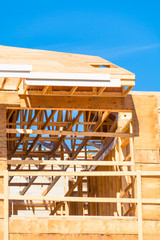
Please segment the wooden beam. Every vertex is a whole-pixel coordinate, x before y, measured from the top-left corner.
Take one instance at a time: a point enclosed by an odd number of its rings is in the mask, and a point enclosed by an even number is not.
[[[123,95],[124,97],[131,91],[134,86],[130,86],[124,91]]]
[[[7,164],[12,165],[18,164],[29,165],[59,165],[63,166],[67,165],[71,165],[84,166],[82,165],[89,166],[131,166],[134,164],[130,161],[114,161],[116,162],[110,161],[99,161],[89,160],[85,159],[87,160],[62,160],[64,161],[60,160],[9,160],[8,159]]]
[[[4,88],[8,78],[4,78],[2,83],[1,86],[2,91]]]
[[[98,92],[98,96],[99,96],[103,93],[106,88],[107,87],[101,87]]]
[[[44,86],[43,91],[42,89],[42,94],[45,94],[50,86]]]
[[[16,90],[17,92],[19,89],[19,87],[23,79],[24,78],[20,78],[17,85]]]
[[[129,190],[133,187],[132,183],[130,183],[125,189],[124,191],[120,193],[120,198],[123,198]]]
[[[13,108],[8,115],[7,120],[7,126],[9,121],[9,120],[15,110]],[[9,110],[8,109],[8,111],[9,111]]]
[[[9,200],[33,200],[50,201],[54,201],[59,202],[57,201],[70,202],[101,202],[105,203],[105,202],[109,203],[113,202],[114,203],[137,203],[137,199],[133,198],[116,198],[92,197],[64,197],[42,196],[30,196],[24,195],[26,196],[14,195],[10,195],[9,198]]]
[[[7,128],[6,131],[6,133],[11,133],[28,134],[34,134],[43,135],[41,134],[48,135],[52,135],[69,136],[75,136],[75,135],[79,136],[94,137],[127,137],[133,137],[133,134],[128,133],[112,132],[89,132],[71,131],[65,131],[47,130],[43,130],[25,129],[15,129]]]
[[[71,96],[74,94],[78,87],[75,86],[74,88],[73,86],[69,93],[70,97]]]
[[[76,172],[58,171],[25,171],[27,170],[23,171],[22,170],[20,171],[9,171],[9,176],[136,176],[136,172],[134,171],[122,171],[118,172],[112,171],[86,171]]]
[[[69,97],[61,96],[45,96],[39,95],[41,96],[36,96],[36,98],[33,96],[28,97],[26,101],[26,96],[19,96],[17,92],[1,91],[0,92],[1,96],[0,103],[2,104],[6,104],[7,102],[7,108],[19,108],[45,110],[43,109],[56,110],[60,109],[63,110],[69,110],[90,111],[110,111],[114,112],[129,111],[133,109],[134,109],[133,101],[131,95],[127,95],[125,98],[119,97],[121,98],[115,98],[109,97],[111,98],[101,97],[91,97],[87,96],[85,97],[67,96]]]

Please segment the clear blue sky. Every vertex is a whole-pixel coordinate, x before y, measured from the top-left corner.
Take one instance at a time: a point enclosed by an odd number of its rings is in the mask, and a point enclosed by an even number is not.
[[[36,1],[32,0],[22,1],[7,1],[1,1],[0,26],[0,44],[3,45],[59,51],[66,52],[95,55],[100,56],[110,61],[135,73],[136,75],[136,86],[133,90],[148,91],[160,91],[160,0],[144,1],[138,0],[130,1],[117,0],[111,1],[96,1],[92,0],[68,1],[60,0],[62,1]]]

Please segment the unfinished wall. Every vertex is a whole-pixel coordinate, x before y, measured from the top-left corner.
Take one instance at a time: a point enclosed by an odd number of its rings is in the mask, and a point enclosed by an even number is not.
[[[1,105],[0,106],[0,171],[6,170],[7,168],[7,156],[6,139],[6,110],[5,106]],[[4,223],[4,201],[2,200],[0,200],[0,239],[3,239]],[[0,177],[0,194],[4,194],[4,184],[3,177]]]
[[[151,170],[156,171],[160,170],[159,163],[159,144],[158,110],[157,97],[152,95],[133,95],[134,125],[134,132],[135,136],[134,143],[134,152],[135,170],[139,169],[146,171]],[[115,198],[120,196],[124,191],[126,186],[124,181],[118,177],[88,177],[84,184],[88,183],[88,192],[85,194],[91,197],[111,197]],[[32,238],[41,239],[44,237],[49,239],[56,236],[55,234],[57,230],[53,229],[49,232],[41,228],[41,222],[38,218],[35,222],[28,218],[27,221],[31,221],[30,226],[24,219],[23,223],[27,232],[23,231],[20,224],[18,224],[17,220],[12,219],[12,227],[10,233],[10,239],[15,240]],[[89,215],[110,216],[120,216],[125,214],[129,208],[127,204],[123,204],[109,203],[89,203]],[[150,177],[142,177],[142,198],[154,198],[158,199],[160,195],[160,178]],[[127,157],[130,150],[128,148],[129,142],[124,139],[119,139],[118,143],[115,149],[110,152],[105,159],[105,161],[118,161],[123,160]],[[3,105],[0,110],[0,122],[2,126],[0,129],[1,139],[0,137],[1,155],[1,170],[6,170],[6,163],[4,158],[6,158],[6,140],[5,125],[6,127],[5,119],[6,113],[5,108]],[[160,210],[159,205],[143,205],[143,219],[160,220]],[[127,232],[125,238],[123,238],[123,232],[118,236],[113,236],[115,232],[109,233],[109,229],[108,227],[105,233],[105,229],[101,229],[101,233],[93,235],[91,233],[90,238],[105,239],[113,239],[117,240],[119,237],[124,239],[128,237]],[[85,215],[83,211],[84,206],[83,203],[71,203],[70,211],[70,215]],[[69,230],[69,222],[64,226],[64,222],[60,220],[61,234],[59,231],[57,238],[64,239],[73,236],[71,233],[65,233],[70,235],[61,235],[63,227]],[[111,166],[106,166],[104,167],[97,167],[96,171],[119,171],[123,169]],[[0,215],[1,213],[0,225],[1,237],[3,230],[4,216],[3,201],[1,201],[1,208]],[[124,112],[119,113],[119,129],[122,128],[125,123]],[[80,183],[77,189],[76,196],[84,196],[82,192],[82,183]],[[83,226],[87,227],[81,236],[77,236],[77,239],[83,239],[88,230],[87,226],[87,219]],[[3,180],[1,177],[1,183],[0,188],[2,194],[3,192]],[[137,239],[137,228],[133,234],[133,239]],[[40,229],[39,231],[34,227],[38,225]],[[155,229],[155,233],[159,234],[159,230]],[[146,236],[146,239],[150,239],[151,236]],[[77,226],[75,234],[78,234]],[[111,233],[112,237],[107,235]],[[131,105],[128,107],[132,110]],[[92,227],[93,230],[95,222],[94,223]],[[15,230],[12,229],[14,225]],[[82,229],[80,225],[80,232]],[[124,100],[124,106],[126,103]],[[129,213],[131,217],[133,215]],[[133,226],[136,223],[132,223]],[[102,236],[102,233],[106,235]],[[121,148],[119,148],[121,144]]]
[[[49,240],[54,239],[66,240],[70,239],[77,240],[91,239],[98,240],[120,240],[124,239],[129,240],[138,240],[138,223],[133,219],[109,219],[106,217],[94,217],[96,218],[91,217],[87,219],[83,217],[65,217],[59,218],[55,217],[49,218],[40,217],[36,218],[32,217],[28,217],[27,219],[23,217],[16,218],[12,217],[14,218],[10,218],[10,240],[26,240],[33,239],[40,240],[45,239]],[[143,225],[144,233],[144,240],[155,240],[159,239],[160,235],[160,223],[157,221],[144,221]]]
[[[160,171],[159,150],[159,135],[158,112],[158,99],[156,95],[139,95],[135,94],[137,95],[132,95],[135,110],[134,111],[134,150],[135,168],[136,170],[151,171]],[[142,198],[153,198],[158,199],[160,195],[160,177],[142,177]],[[143,205],[143,219],[160,219],[160,205]]]

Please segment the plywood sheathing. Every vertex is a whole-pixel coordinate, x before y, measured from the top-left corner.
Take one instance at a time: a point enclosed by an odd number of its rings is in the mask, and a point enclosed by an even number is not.
[[[134,129],[134,148],[135,168],[136,170],[151,171],[157,171],[160,169],[159,152],[159,134],[158,111],[158,99],[157,95],[153,95],[153,93],[147,95],[146,93],[144,94],[133,93],[132,97],[133,97],[134,106],[135,110]],[[142,198],[152,198],[158,199],[160,195],[160,178],[150,177],[142,177]],[[160,205],[149,205],[145,204],[142,208],[143,212],[143,219],[160,219]]]
[[[51,51],[38,50],[19,48],[14,47],[0,46],[0,64],[30,64],[33,68],[32,72],[52,72],[65,73],[69,72],[78,73],[108,73],[117,75],[118,74],[127,75],[125,74],[134,76],[134,74],[122,68],[117,66],[102,58],[97,56],[93,56],[77,54],[64,53]],[[105,68],[93,67],[98,65],[104,65],[109,66]]]
[[[10,240],[29,240],[33,239],[40,240],[78,240],[116,240],[138,240],[138,236],[136,235],[120,235],[96,234],[32,234],[32,236],[29,235],[31,234],[10,234]],[[144,233],[144,240],[155,240],[159,239],[160,235],[145,235]]]
[[[57,234],[96,234],[108,234],[106,235],[115,234],[120,235],[124,234],[128,235],[129,234],[138,234],[138,225],[137,221],[133,218],[134,219],[107,219],[107,217],[91,217],[87,219],[87,217],[71,217],[73,216],[67,217],[54,217],[50,218],[40,217],[28,217],[27,218],[21,217],[15,218],[17,217],[10,217],[10,234],[17,234],[15,233],[27,234],[31,233],[36,234],[40,233]],[[160,221],[144,221],[143,226],[145,234],[153,235],[156,234],[160,235]]]
[[[30,95],[40,95],[38,94],[65,96],[73,95],[78,96],[86,96],[90,95],[97,96],[125,96],[128,94],[135,84],[135,75],[131,72],[124,69],[106,60],[96,56],[92,56],[77,54],[63,53],[50,51],[27,49],[12,47],[0,46],[0,64],[11,64],[32,65],[32,72],[55,73],[70,73],[68,74],[76,73],[105,74],[109,74],[109,79],[113,79],[112,83],[118,81],[114,79],[120,79],[121,87],[101,87],[97,85],[96,87],[84,87],[80,86],[75,88],[71,86],[66,87],[62,86],[55,86],[51,87],[47,86],[29,86],[23,84],[23,80],[18,78],[0,78],[0,86],[1,90],[19,90],[19,94]],[[128,89],[125,88],[127,85]]]

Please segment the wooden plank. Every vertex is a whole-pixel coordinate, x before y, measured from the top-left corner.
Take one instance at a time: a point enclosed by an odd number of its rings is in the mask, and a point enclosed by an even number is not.
[[[116,112],[124,110],[122,111],[131,111],[134,107],[131,94],[126,97],[124,98],[112,98],[112,97],[107,100],[106,97],[92,97],[86,96],[85,98],[83,97],[77,97],[69,96],[71,97],[66,97],[60,96],[62,97],[44,96],[40,95],[35,97],[31,96],[27,99],[24,97],[19,97],[19,95],[15,92],[6,92],[0,91],[1,98],[0,99],[0,103],[3,104],[7,104],[7,109],[9,108],[11,109],[20,108],[40,110],[48,109],[51,110],[68,110],[91,111],[89,110],[98,111],[100,110],[105,111],[109,111]]]
[[[74,135],[81,136],[99,137],[133,137],[133,134],[127,133],[123,133],[115,132],[117,133],[101,132],[87,132],[69,131],[61,131],[47,130],[43,130],[25,129],[15,129],[7,128],[6,131],[8,133],[12,133],[29,134],[42,134],[51,135],[70,136],[76,136]]]
[[[88,235],[89,234],[93,234],[92,239],[99,239],[101,238],[95,238],[96,234],[100,234],[108,236],[109,234],[109,238],[103,238],[101,239],[106,240],[112,239],[112,234],[116,234],[117,238],[113,238],[113,240],[132,239],[132,233],[135,237],[134,240],[137,240],[138,228],[138,224],[134,217],[110,217],[102,216],[104,217],[96,216],[83,217],[78,216],[60,217],[55,216],[45,217],[36,216],[36,217],[27,216],[27,218],[23,216],[12,216],[10,219],[10,234],[14,233],[15,234],[26,233],[31,237],[33,233],[38,233],[42,234],[41,240],[45,239],[43,233],[49,234],[46,236],[51,236],[50,240],[54,237],[53,233],[57,233],[62,234],[60,239],[67,237],[63,234],[70,234],[68,239],[76,239],[76,235],[80,234],[81,238],[78,240],[82,240],[88,239]],[[144,238],[147,240],[154,239],[160,239],[154,237],[160,235],[160,221],[144,221],[143,227],[144,227],[145,236],[148,235],[148,238]],[[83,234],[87,234],[84,238],[82,238]],[[124,234],[123,238],[119,234]],[[129,238],[126,238],[128,234]],[[32,239],[28,238],[27,240]]]
[[[128,87],[125,91],[123,95],[124,97],[128,95],[127,94],[131,91],[134,86],[135,85],[132,85]]]
[[[128,161],[115,162],[111,161],[101,161],[85,160],[81,161],[80,159],[79,161],[73,160],[54,160],[39,160],[9,160],[8,159],[7,164],[15,164],[32,165],[63,165],[61,166],[70,165],[76,165],[83,166],[81,165],[92,166],[132,166],[133,164],[132,162]]]
[[[19,65],[20,62],[23,62],[24,65],[29,63],[33,66],[33,71],[38,72],[51,72],[64,74],[65,73],[72,74],[77,73],[100,74],[109,75],[113,77],[125,79],[135,79],[135,75],[132,73],[120,67],[115,65],[104,59],[99,57],[76,54],[61,53],[51,51],[47,51],[28,49],[16,48],[12,47],[0,46],[0,52],[2,57],[0,63],[4,64],[8,64],[8,60],[12,63]],[[97,65],[99,66],[101,65],[106,66],[104,69],[97,67]]]
[[[23,171],[17,171],[13,170],[15,171],[9,171],[9,176],[136,176],[136,172],[134,171],[123,171],[119,172],[109,171],[87,171],[75,172],[57,171]]]
[[[137,203],[137,199],[133,198],[114,198],[96,197],[68,197],[44,196],[37,196],[17,195],[10,195],[9,198],[9,200],[36,200],[47,201],[66,202],[90,202],[111,203],[109,202],[116,203]]]
[[[10,234],[10,236],[11,240],[22,240],[20,239],[26,240],[30,240],[31,236],[33,238],[31,239],[41,240],[45,239],[50,240],[62,240],[62,236],[63,238],[64,236],[65,240],[94,240],[125,240],[137,240],[137,236],[134,234],[110,234],[112,235],[104,234],[83,234],[79,233],[75,234],[64,234],[60,233],[52,234],[48,234],[44,233],[44,234],[39,233],[25,234],[21,234],[17,233],[15,234]],[[160,238],[160,235],[156,234],[155,234],[153,235],[152,236],[152,240],[156,240]],[[145,235],[145,240],[150,240],[151,235]]]
[[[74,88],[73,86],[69,93],[70,96],[72,96],[75,92],[78,87],[76,85]]]

